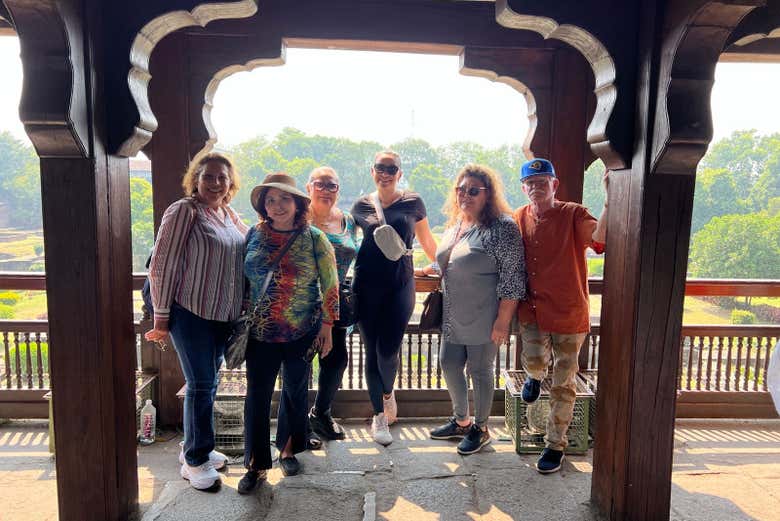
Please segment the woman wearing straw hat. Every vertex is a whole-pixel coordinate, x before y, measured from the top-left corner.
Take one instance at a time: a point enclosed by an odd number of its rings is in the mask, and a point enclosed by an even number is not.
[[[271,468],[270,437],[270,404],[275,383],[281,367],[283,384],[279,407],[276,440],[282,472],[288,476],[299,473],[302,466],[294,455],[306,449],[308,426],[308,380],[313,347],[318,348],[324,358],[332,348],[331,328],[338,315],[338,280],[334,250],[324,233],[306,223],[310,197],[296,187],[295,179],[285,173],[269,174],[251,193],[251,202],[259,216],[259,223],[250,229],[247,235],[244,270],[249,283],[249,307],[255,317],[246,354],[247,378],[247,394],[245,404],[245,466],[248,470],[237,486],[239,493],[249,493]]]

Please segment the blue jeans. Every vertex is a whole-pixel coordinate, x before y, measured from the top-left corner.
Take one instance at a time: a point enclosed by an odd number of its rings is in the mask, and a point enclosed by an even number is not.
[[[218,371],[222,364],[225,347],[230,331],[230,323],[203,319],[174,302],[171,307],[169,322],[170,334],[184,374],[187,386],[184,401],[183,423],[184,427],[184,456],[188,465],[197,466],[206,462],[210,453],[214,448],[213,406],[218,384]]]
[[[334,397],[342,381],[343,375],[348,363],[348,356],[346,342],[347,328],[343,328],[335,326],[332,329],[332,349],[328,355],[324,358],[320,357],[319,362],[320,370],[318,380],[318,390],[315,401],[315,407],[318,413],[326,413],[330,411]]]
[[[309,426],[308,419],[308,383],[311,365],[303,357],[307,349],[312,344],[316,333],[311,333],[298,340],[282,343],[265,343],[250,338],[246,355],[247,381],[247,392],[244,411],[245,445],[244,464],[247,469],[255,470],[270,469],[272,465],[270,449],[270,409],[275,383],[281,367],[282,373],[282,390],[279,405],[276,438],[276,445],[280,453],[291,438],[293,454],[305,451]]]

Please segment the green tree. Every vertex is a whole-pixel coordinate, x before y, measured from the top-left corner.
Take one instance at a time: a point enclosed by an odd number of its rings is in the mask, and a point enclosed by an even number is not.
[[[411,189],[419,193],[425,203],[428,213],[428,217],[431,227],[445,223],[446,218],[441,212],[443,206],[449,193],[452,188],[452,183],[443,173],[440,168],[432,164],[421,164],[414,169],[409,176],[409,184]]]
[[[20,228],[40,228],[42,224],[42,214],[39,161],[37,155],[31,147],[13,137],[10,132],[0,132],[0,201],[8,206],[9,226]]]
[[[583,185],[583,192],[582,203],[598,218],[602,209],[606,196],[603,186],[603,178],[605,167],[601,160],[597,158],[587,169],[584,174]]]
[[[730,278],[757,278],[780,279],[780,213],[772,216],[765,212],[751,214],[737,215],[728,215],[714,218],[694,235],[691,247],[689,269],[690,275],[697,277]]]
[[[145,271],[145,263],[150,253],[154,243],[153,230],[153,210],[152,187],[150,183],[143,178],[130,178],[131,216],[131,231],[132,243],[133,271]]]
[[[691,233],[695,234],[714,217],[732,214],[738,214],[745,213],[745,203],[737,197],[737,187],[735,177],[732,173],[724,169],[716,169],[706,168],[699,171],[696,178],[696,184],[694,198],[694,204]]]

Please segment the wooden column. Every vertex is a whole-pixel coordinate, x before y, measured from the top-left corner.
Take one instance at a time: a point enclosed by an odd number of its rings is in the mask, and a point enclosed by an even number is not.
[[[150,84],[150,102],[159,124],[152,140],[152,182],[155,234],[159,227],[162,216],[167,207],[183,195],[181,181],[190,161],[188,149],[188,74],[185,36],[179,32],[168,36],[159,43],[152,56],[150,66],[152,77]],[[169,342],[169,349],[159,353],[158,359],[158,423],[163,426],[174,426],[182,423],[182,404],[176,394],[184,384],[184,378],[177,356]]]
[[[581,202],[585,165],[592,156],[587,141],[587,127],[592,116],[595,99],[593,92],[593,73],[588,63],[577,51],[562,47],[553,49],[491,48],[465,47],[461,59],[461,73],[500,80],[512,86],[525,96],[528,105],[529,133],[525,140],[525,152],[528,157],[543,157],[551,160],[561,181],[557,196],[561,200]]]
[[[110,155],[105,148],[112,98],[106,93],[105,20],[101,18],[102,3],[95,0],[26,1],[5,2],[17,25],[21,44],[25,81],[19,115],[41,159],[40,164],[44,235],[53,415],[55,434],[59,520],[97,521],[130,519],[136,509],[138,497],[134,385],[135,345],[132,321],[131,274],[130,195],[127,159]]]
[[[590,150],[587,141],[587,129],[591,117],[594,79],[593,72],[584,57],[573,49],[563,48],[555,52],[552,70],[551,85],[552,89],[551,112],[545,115],[550,118],[548,126],[551,131],[550,137],[549,157],[561,182],[555,197],[560,200],[582,203],[583,183],[586,157],[590,157]]]
[[[643,23],[637,60],[636,111],[637,140],[631,170],[614,171],[610,182],[609,205],[610,209],[601,324],[597,428],[591,496],[594,506],[611,520],[653,521],[669,519],[677,368],[694,185],[693,176],[668,176],[650,169],[654,111],[659,77],[657,41],[660,23],[656,18],[657,1],[643,1]],[[631,95],[631,90],[625,86],[619,95]]]

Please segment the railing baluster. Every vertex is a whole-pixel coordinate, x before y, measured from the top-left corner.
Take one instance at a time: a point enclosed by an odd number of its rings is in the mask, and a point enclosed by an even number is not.
[[[723,337],[719,335],[717,338],[718,340],[717,356],[716,375],[716,390],[721,390],[722,361]]]
[[[413,349],[412,344],[412,339],[411,335],[407,335],[408,339],[407,354],[408,365],[407,366],[407,388],[411,389],[412,387],[413,370],[412,363],[413,356],[412,353]]]
[[[417,387],[418,389],[422,388],[422,360],[423,356],[422,347],[422,336],[418,331],[417,338]]]
[[[740,381],[742,365],[742,355],[743,337],[739,336],[737,339],[737,354],[735,372],[735,378],[734,389],[739,391],[740,385]]]
[[[727,356],[726,368],[725,389],[728,392],[731,388],[732,375],[733,341],[733,337],[729,336],[727,340],[728,345]]]
[[[761,358],[762,339],[759,335],[756,338],[756,345],[755,362],[754,369],[753,388],[754,392],[759,390],[759,379],[766,379],[766,375],[761,376],[761,366],[760,362]]]
[[[590,359],[588,369],[592,370],[596,369],[597,363],[597,341],[600,340],[600,335],[590,335],[591,350],[590,351]]]
[[[16,389],[22,389],[22,384],[21,373],[22,369],[19,337],[19,332],[14,332],[13,335],[14,336],[15,354],[16,369],[15,373],[16,379]]]
[[[704,341],[704,337],[700,335],[698,338],[698,353],[696,377],[696,389],[701,391],[701,382],[703,362]]]
[[[358,384],[359,389],[363,389],[364,384],[363,380],[364,370],[364,359],[365,361],[363,338],[361,334],[358,338],[359,361]]]
[[[442,389],[441,366],[441,351],[442,335],[437,333],[436,338],[436,351],[437,355],[436,368],[436,389]]]
[[[353,335],[348,333],[347,338],[347,347],[349,355],[348,360],[348,373],[347,377],[348,383],[348,389],[354,389],[354,377],[353,373],[354,369],[354,363],[353,340]]]
[[[10,366],[11,368],[10,348],[8,338],[8,334],[7,330],[2,332],[4,354],[5,368],[5,372],[6,388],[9,389],[11,388],[11,373]]]
[[[38,388],[40,389],[44,388],[43,379],[43,373],[44,375],[43,366],[43,359],[41,341],[41,337],[40,333],[35,333],[35,337],[37,346],[37,359],[38,369],[37,373],[38,377]]]
[[[678,389],[684,389],[684,358],[685,336],[681,335],[680,343],[679,348],[678,371],[677,378],[677,385]]]
[[[432,380],[432,367],[433,360],[432,351],[432,334],[428,332],[427,337],[427,384],[426,389],[433,389]]]
[[[752,351],[753,343],[753,337],[748,335],[747,340],[746,355],[745,360],[744,371],[743,390],[746,391],[748,390],[750,378],[751,360]]]
[[[764,362],[763,371],[764,376],[762,390],[767,392],[768,388],[767,381],[769,360],[772,355],[772,337],[765,337],[766,345],[766,354]],[[778,349],[778,341],[780,341],[780,337],[775,337],[774,340],[775,340],[774,349]]]
[[[712,370],[713,346],[713,336],[707,336],[708,349],[707,364],[706,373],[705,390],[711,390]]]
[[[33,346],[32,346],[30,333],[24,333],[25,341],[27,345],[26,354],[27,372],[26,370],[27,384],[27,388],[32,390],[33,386],[33,377],[32,350]]]
[[[693,362],[694,342],[694,336],[688,337],[688,351],[687,374],[687,384],[686,389],[691,391],[692,387],[693,370],[694,366]]]

